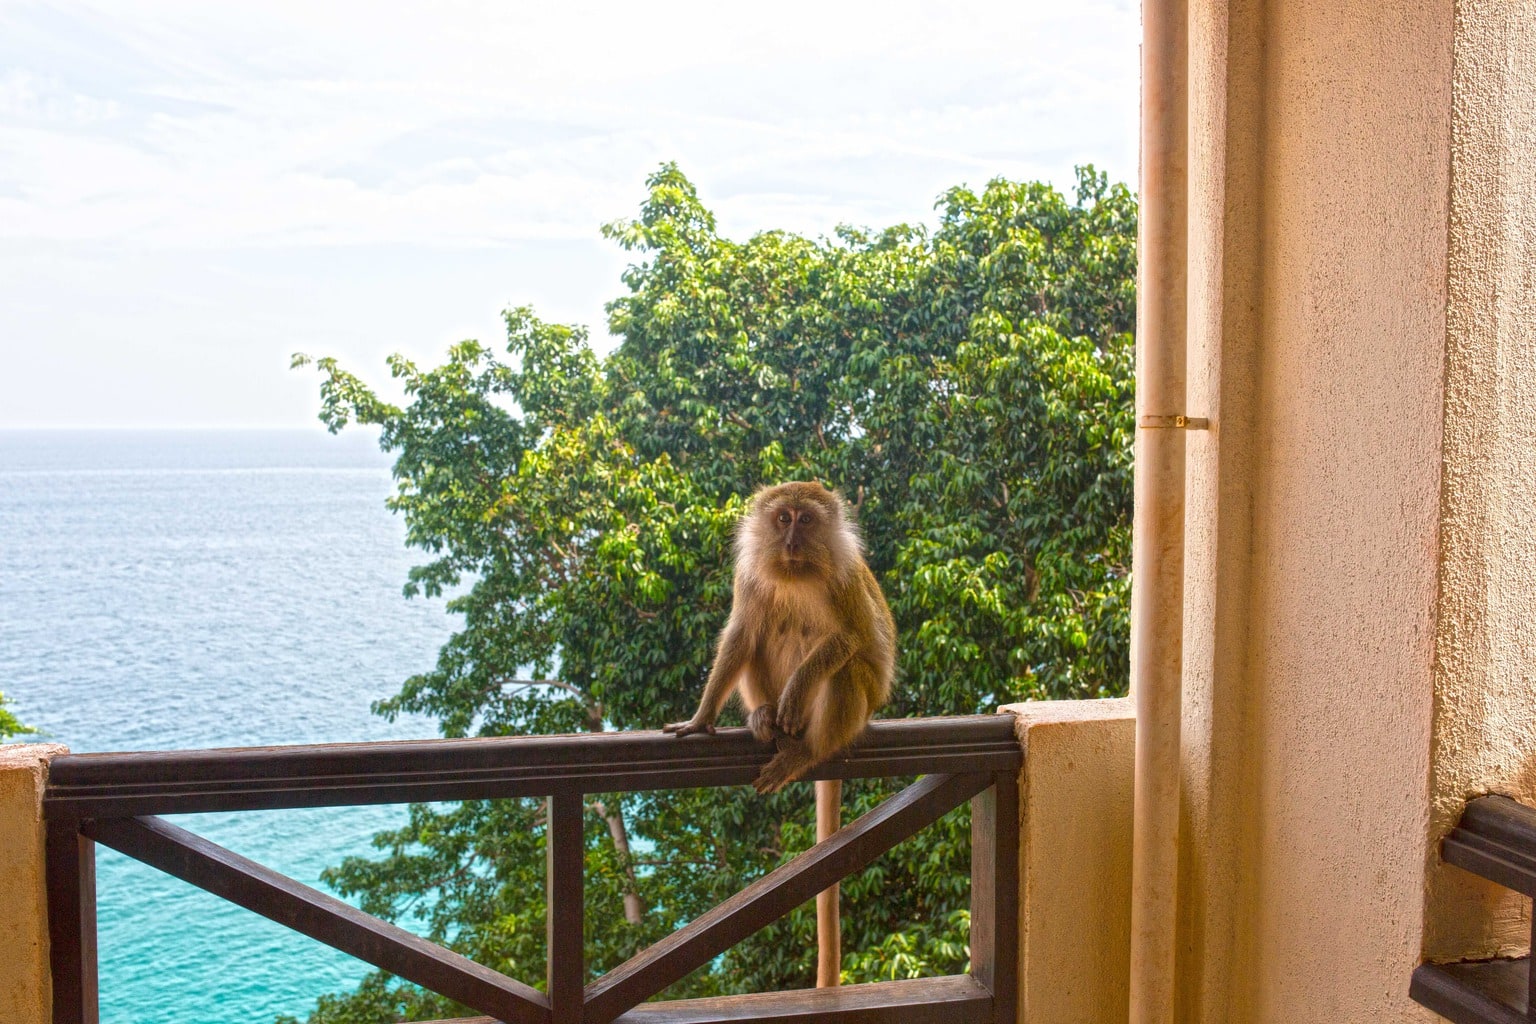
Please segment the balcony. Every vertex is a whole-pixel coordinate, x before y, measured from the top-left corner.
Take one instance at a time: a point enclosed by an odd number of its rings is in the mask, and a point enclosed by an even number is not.
[[[0,977],[22,994],[23,1024],[93,1024],[97,1019],[94,847],[102,844],[486,1014],[473,1022],[665,1024],[813,1021],[905,1024],[1016,1021],[1034,1004],[1050,1019],[1123,1020],[1127,969],[1132,718],[1126,700],[1014,705],[1004,715],[876,722],[850,751],[816,769],[813,778],[920,777],[917,782],[653,946],[597,978],[589,977],[581,945],[583,903],[582,794],[748,784],[771,753],[738,729],[680,742],[659,732],[76,755],[40,747],[7,748],[3,771],[6,821],[31,820],[31,840],[6,851],[6,874],[31,887],[31,954]],[[160,818],[171,813],[538,796],[548,800],[546,897],[550,970],[541,989],[501,975],[233,853]],[[971,970],[965,975],[718,998],[647,1002],[675,981],[968,800],[972,808]],[[1091,984],[1061,983],[1096,963]]]

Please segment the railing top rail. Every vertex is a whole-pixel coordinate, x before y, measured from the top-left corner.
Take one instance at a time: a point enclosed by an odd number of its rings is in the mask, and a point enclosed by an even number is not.
[[[773,752],[743,729],[725,729],[712,736],[675,737],[654,731],[495,738],[478,738],[64,755],[52,760],[44,805],[49,814],[89,817],[544,795],[572,792],[607,792],[749,783]],[[1002,771],[1018,767],[1022,759],[1009,714],[875,721],[849,751],[815,769],[809,778],[860,778],[948,772]]]

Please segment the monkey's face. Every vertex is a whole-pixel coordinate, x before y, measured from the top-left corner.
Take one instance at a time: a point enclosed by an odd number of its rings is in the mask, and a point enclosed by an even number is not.
[[[829,572],[837,558],[836,547],[842,524],[836,495],[817,484],[785,484],[759,495],[754,534],[759,557],[778,575],[792,578]]]
[[[826,565],[828,559],[825,540],[827,510],[822,507],[793,503],[780,506],[772,512],[775,527],[779,536],[780,562],[791,575]]]

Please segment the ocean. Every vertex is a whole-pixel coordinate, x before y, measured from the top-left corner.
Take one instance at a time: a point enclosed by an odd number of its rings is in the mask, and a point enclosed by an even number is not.
[[[387,721],[370,713],[369,702],[395,692],[405,677],[430,667],[454,623],[440,602],[402,597],[406,571],[421,556],[403,546],[404,525],[383,506],[392,489],[388,459],[363,431],[331,436],[318,428],[305,431],[0,431],[0,686],[18,717],[76,752],[192,748],[429,737],[437,734],[430,719]],[[98,849],[101,1021],[105,1024],[270,1024],[280,1012],[305,1017],[319,994],[348,988],[370,967],[107,849]],[[345,855],[369,853],[372,833],[404,821],[403,806],[176,816],[176,823],[310,885]]]

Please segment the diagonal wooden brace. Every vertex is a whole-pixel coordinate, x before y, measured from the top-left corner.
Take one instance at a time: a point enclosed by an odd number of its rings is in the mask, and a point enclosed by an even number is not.
[[[551,1018],[548,998],[537,990],[456,954],[160,819],[147,817],[92,820],[82,823],[82,832],[99,842],[303,934],[509,1024],[544,1024]]]
[[[863,869],[884,853],[994,783],[992,773],[928,775],[847,826],[603,976],[586,989],[586,1024],[609,1024],[624,1013],[853,872]]]

